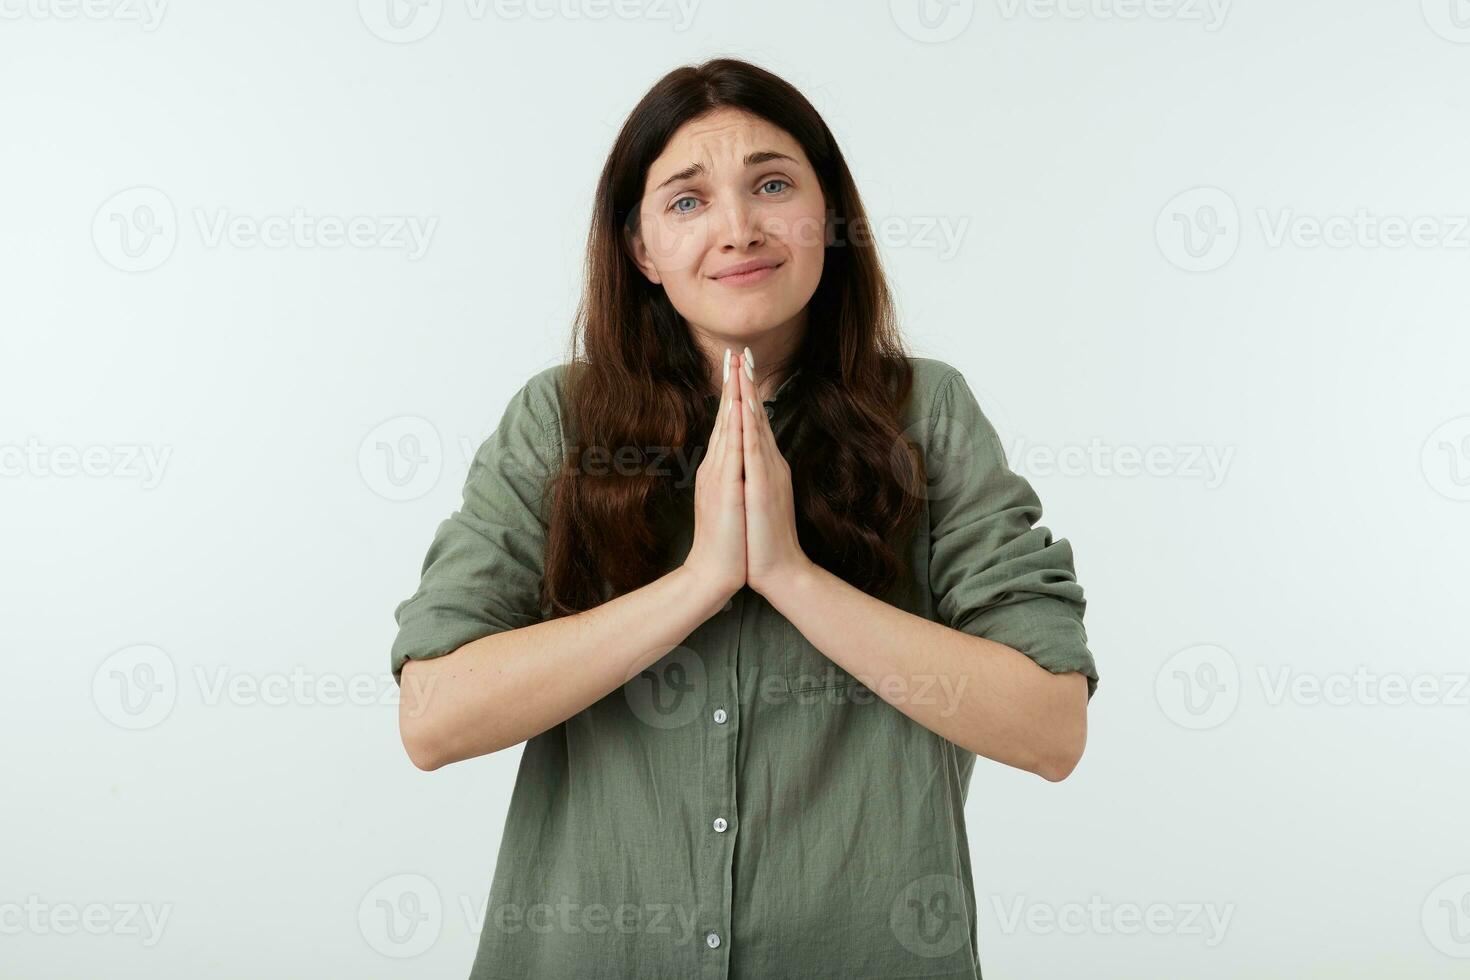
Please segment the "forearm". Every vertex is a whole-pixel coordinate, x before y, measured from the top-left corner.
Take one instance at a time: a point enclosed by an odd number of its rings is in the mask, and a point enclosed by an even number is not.
[[[910,613],[863,592],[814,563],[789,577],[766,597],[818,650],[914,721],[978,755],[1055,780],[1066,777],[1080,755],[1086,739],[1086,679],[1079,673],[1053,674],[1012,647],[970,635]]]
[[[681,567],[642,587],[584,612],[477,639],[442,657],[408,661],[402,669],[400,729],[407,750],[416,765],[426,771],[516,745],[562,722],[626,683],[633,676],[668,653],[721,607],[726,598],[703,586],[688,569]]]

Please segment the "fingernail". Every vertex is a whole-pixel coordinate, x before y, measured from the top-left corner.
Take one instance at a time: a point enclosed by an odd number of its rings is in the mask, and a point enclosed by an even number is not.
[[[743,356],[744,358],[743,363],[745,367],[747,378],[754,383],[755,377],[753,363],[753,356],[749,347],[745,346]]]
[[[726,346],[724,354],[724,362],[722,383],[727,382],[730,368],[731,350]]]
[[[750,415],[754,418],[755,412],[752,401],[749,399],[742,399],[742,400]]]

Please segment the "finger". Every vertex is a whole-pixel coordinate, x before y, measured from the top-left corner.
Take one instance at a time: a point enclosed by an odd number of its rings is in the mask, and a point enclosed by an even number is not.
[[[764,404],[757,398],[755,404],[756,410],[756,427],[763,453],[770,459],[773,454],[779,455],[770,417],[766,413]]]
[[[754,383],[747,375],[742,365],[740,373],[740,384],[742,399],[745,409],[744,463],[746,467],[748,482],[758,481],[764,477],[766,464],[764,436],[761,430],[764,414]]]
[[[732,357],[730,386],[732,390],[732,399],[728,410],[727,437],[722,447],[723,464],[724,468],[723,473],[726,480],[737,483],[743,479],[744,469],[743,465],[745,429],[749,428],[743,414],[745,410],[742,403],[738,379],[743,370],[738,363],[739,355]]]
[[[747,383],[752,394],[752,402],[754,426],[761,452],[769,463],[772,453],[777,450],[774,435],[771,426],[771,421],[765,410],[765,405],[760,399],[754,382],[747,379]]]
[[[769,418],[766,413],[764,404],[760,398],[753,378],[748,376],[743,379],[744,389],[750,393],[751,405],[753,411],[751,419],[761,453],[766,454],[773,452],[776,448],[774,436]]]
[[[724,436],[727,425],[729,405],[733,388],[730,377],[723,377],[720,400],[716,410],[714,429],[707,451],[707,456],[716,460],[720,459],[719,452],[724,443]],[[726,348],[727,356],[732,353]],[[729,374],[734,375],[733,369]]]

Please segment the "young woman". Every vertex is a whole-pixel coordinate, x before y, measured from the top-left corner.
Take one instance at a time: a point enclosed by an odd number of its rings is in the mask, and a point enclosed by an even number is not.
[[[624,123],[597,186],[583,297],[568,362],[538,373],[519,389],[472,463],[460,509],[437,528],[416,593],[399,605],[392,665],[402,691],[400,730],[411,760],[426,771],[525,742],[471,977],[512,979],[978,977],[977,920],[963,805],[976,755],[1060,781],[1083,753],[1087,707],[1097,684],[1069,542],[1034,524],[1042,509],[1029,483],[1008,468],[998,439],[961,373],[944,361],[905,355],[857,190],[832,134],[806,99],[778,77],[745,62],[722,59],[668,73]]]

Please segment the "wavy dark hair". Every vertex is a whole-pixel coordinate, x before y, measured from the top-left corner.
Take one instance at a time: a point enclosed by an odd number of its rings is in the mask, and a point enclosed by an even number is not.
[[[831,131],[807,99],[785,80],[745,61],[721,58],[675,69],[659,80],[630,113],[615,140],[597,184],[585,259],[585,280],[569,351],[563,418],[568,450],[548,489],[552,502],[540,601],[553,617],[580,612],[655,580],[669,560],[666,517],[693,508],[692,468],[682,481],[666,455],[676,446],[691,468],[702,457],[714,422],[706,359],[661,285],[648,281],[634,263],[625,236],[634,233],[648,170],[681,125],[724,106],[744,110],[786,131],[801,145],[818,178],[826,203],[827,231],[823,272],[807,308],[807,331],[788,369],[781,405],[793,414],[777,442],[791,469],[799,541],[811,560],[869,594],[881,595],[909,574],[900,550],[920,513],[925,470],[919,449],[900,429],[901,414],[913,388],[913,371],[897,329],[892,301],[871,236],[845,233],[869,225],[853,180]]]

